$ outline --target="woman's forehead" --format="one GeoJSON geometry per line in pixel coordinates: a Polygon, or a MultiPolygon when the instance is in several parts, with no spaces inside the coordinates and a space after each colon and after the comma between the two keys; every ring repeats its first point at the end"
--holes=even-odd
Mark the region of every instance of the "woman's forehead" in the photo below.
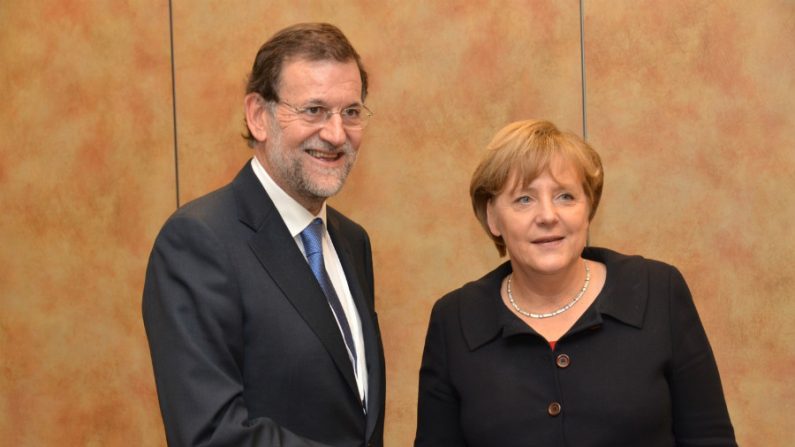
{"type": "Polygon", "coordinates": [[[529,186],[539,177],[547,173],[557,182],[561,184],[568,183],[581,184],[583,180],[583,175],[582,171],[577,164],[565,157],[561,156],[554,156],[543,163],[532,165],[518,164],[509,170],[503,189],[525,188],[529,186]]]}

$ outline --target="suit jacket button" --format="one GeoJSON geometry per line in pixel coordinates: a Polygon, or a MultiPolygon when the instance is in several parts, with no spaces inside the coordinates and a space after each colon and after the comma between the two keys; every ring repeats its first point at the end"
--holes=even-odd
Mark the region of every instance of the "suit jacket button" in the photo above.
{"type": "Polygon", "coordinates": [[[556,357],[556,365],[560,368],[567,368],[570,364],[570,357],[565,354],[561,354],[556,357]]]}
{"type": "Polygon", "coordinates": [[[553,417],[557,416],[561,413],[562,409],[561,405],[557,402],[553,402],[549,404],[548,409],[548,414],[553,417]]]}

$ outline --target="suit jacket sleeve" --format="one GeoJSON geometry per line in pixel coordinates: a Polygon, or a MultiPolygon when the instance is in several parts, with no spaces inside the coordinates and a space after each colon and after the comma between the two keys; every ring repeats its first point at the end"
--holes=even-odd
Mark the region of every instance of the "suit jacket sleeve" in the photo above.
{"type": "Polygon", "coordinates": [[[238,288],[226,250],[218,237],[201,220],[178,215],[167,222],[157,239],[150,258],[143,295],[143,316],[150,347],[160,404],[169,446],[243,446],[322,447],[326,445],[302,438],[266,417],[250,419],[243,397],[242,364],[242,314],[238,288]]]}
{"type": "Polygon", "coordinates": [[[716,363],[704,329],[700,320],[689,290],[681,274],[675,269],[671,269],[670,292],[671,338],[672,342],[671,365],[668,372],[672,400],[673,428],[677,446],[736,446],[733,429],[729,416],[716,363]]]}

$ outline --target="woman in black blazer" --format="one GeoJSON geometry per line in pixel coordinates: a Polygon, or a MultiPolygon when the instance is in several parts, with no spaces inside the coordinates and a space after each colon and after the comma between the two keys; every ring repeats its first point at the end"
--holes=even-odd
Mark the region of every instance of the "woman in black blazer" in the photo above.
{"type": "Polygon", "coordinates": [[[580,138],[543,121],[523,121],[508,125],[496,135],[472,179],[470,191],[475,214],[503,257],[506,253],[510,260],[479,279],[444,296],[433,307],[420,373],[418,423],[415,446],[523,447],[534,446],[736,446],[714,357],[685,281],[677,269],[664,263],[587,246],[589,224],[599,204],[604,175],[598,154],[580,138]]]}

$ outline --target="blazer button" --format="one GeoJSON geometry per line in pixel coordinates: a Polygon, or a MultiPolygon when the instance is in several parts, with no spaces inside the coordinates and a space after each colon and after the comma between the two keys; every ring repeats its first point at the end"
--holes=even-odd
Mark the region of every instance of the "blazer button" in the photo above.
{"type": "Polygon", "coordinates": [[[560,404],[556,402],[552,402],[547,408],[547,412],[550,416],[554,417],[560,414],[561,409],[560,404]]]}
{"type": "Polygon", "coordinates": [[[560,368],[567,368],[570,364],[570,357],[565,354],[561,354],[556,357],[556,365],[560,368]]]}

